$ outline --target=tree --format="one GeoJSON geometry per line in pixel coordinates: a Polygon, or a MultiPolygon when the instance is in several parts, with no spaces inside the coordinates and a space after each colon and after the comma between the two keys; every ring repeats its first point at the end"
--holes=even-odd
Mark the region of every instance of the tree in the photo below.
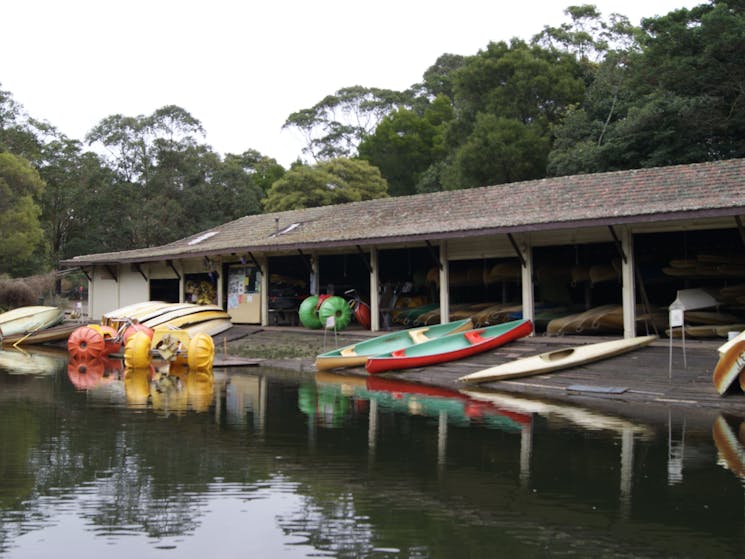
{"type": "Polygon", "coordinates": [[[444,95],[453,103],[455,99],[455,92],[453,82],[454,73],[466,63],[466,57],[447,53],[440,56],[433,65],[426,70],[423,76],[421,88],[429,97],[434,98],[440,95],[444,95]]]}
{"type": "Polygon", "coordinates": [[[390,195],[395,196],[414,194],[421,174],[445,155],[444,136],[447,125],[453,118],[453,108],[448,98],[444,95],[440,95],[429,104],[421,115],[410,109],[400,108],[384,118],[373,133],[364,139],[359,145],[359,156],[379,168],[382,174],[388,182],[390,195]]]}
{"type": "Polygon", "coordinates": [[[200,122],[183,109],[174,105],[169,105],[156,110],[152,115],[146,116],[129,117],[119,114],[113,115],[104,119],[87,134],[86,141],[90,144],[99,143],[109,151],[112,167],[117,170],[122,181],[148,183],[152,169],[156,164],[159,150],[172,149],[174,145],[195,145],[197,137],[205,135],[200,122]]]}
{"type": "Polygon", "coordinates": [[[550,144],[550,139],[539,126],[527,125],[515,119],[501,118],[491,114],[480,113],[477,117],[475,128],[466,141],[455,153],[452,169],[456,174],[449,179],[448,183],[458,188],[475,187],[540,178],[544,176],[550,144]]]}
{"type": "Polygon", "coordinates": [[[572,53],[584,64],[589,66],[602,61],[608,52],[615,51],[621,51],[628,52],[637,46],[635,36],[637,29],[631,25],[627,17],[616,13],[610,15],[607,21],[602,18],[595,5],[586,4],[578,6],[570,6],[563,12],[571,18],[571,23],[565,23],[557,27],[545,26],[543,30],[533,38],[532,42],[550,50],[572,53]]]}
{"type": "Polygon", "coordinates": [[[35,252],[44,248],[44,233],[39,220],[41,209],[38,202],[44,188],[44,184],[38,173],[28,161],[9,153],[0,153],[0,237],[2,241],[0,245],[0,274],[7,273],[15,275],[29,272],[29,264],[35,252]]]}
{"type": "Polygon", "coordinates": [[[14,100],[10,92],[0,90],[0,152],[10,152],[33,162],[38,156],[39,144],[23,107],[14,100]]]}
{"type": "MultiPolygon", "coordinates": [[[[236,173],[241,173],[251,178],[251,184],[259,188],[261,192],[259,200],[264,197],[273,183],[284,175],[285,169],[274,159],[263,155],[255,150],[248,150],[239,155],[231,154],[226,154],[224,162],[224,169],[227,174],[236,173]]],[[[259,204],[256,208],[261,208],[259,204]]]]}
{"type": "Polygon", "coordinates": [[[339,158],[313,166],[294,166],[279,180],[273,184],[263,202],[265,211],[272,212],[338,204],[348,202],[373,199],[387,196],[387,185],[377,169],[365,161],[339,158]]]}
{"type": "Polygon", "coordinates": [[[440,168],[437,173],[427,173],[428,188],[432,189],[432,180],[436,175],[443,181],[439,188],[449,189],[530,179],[545,176],[547,156],[551,146],[553,127],[560,122],[567,109],[581,100],[585,90],[583,70],[574,55],[527,44],[523,40],[513,39],[511,43],[490,43],[486,49],[467,59],[465,65],[454,73],[455,101],[455,118],[451,122],[446,135],[448,154],[445,168],[440,168]]]}
{"type": "Polygon", "coordinates": [[[283,128],[295,128],[300,132],[307,145],[301,150],[316,162],[336,158],[353,156],[360,141],[373,131],[383,117],[412,98],[411,93],[402,93],[384,89],[354,86],[340,89],[334,94],[328,96],[312,107],[292,113],[284,123],[283,128]]]}
{"type": "Polygon", "coordinates": [[[106,199],[104,192],[111,185],[112,173],[103,164],[99,157],[91,152],[84,152],[79,141],[70,139],[53,128],[49,128],[50,139],[42,143],[39,166],[39,172],[46,185],[42,199],[42,219],[46,236],[50,249],[50,264],[55,267],[61,259],[71,257],[82,252],[71,252],[68,245],[74,238],[78,250],[88,253],[100,250],[100,243],[95,234],[97,220],[104,219],[109,211],[102,202],[106,199]]]}
{"type": "Polygon", "coordinates": [[[556,128],[557,139],[550,157],[549,172],[555,175],[669,165],[745,156],[745,94],[741,85],[745,80],[745,63],[738,53],[745,49],[745,11],[740,0],[716,0],[690,9],[679,9],[661,17],[644,19],[636,35],[638,43],[627,50],[609,51],[593,76],[584,102],[569,113],[563,123],[556,128]]]}

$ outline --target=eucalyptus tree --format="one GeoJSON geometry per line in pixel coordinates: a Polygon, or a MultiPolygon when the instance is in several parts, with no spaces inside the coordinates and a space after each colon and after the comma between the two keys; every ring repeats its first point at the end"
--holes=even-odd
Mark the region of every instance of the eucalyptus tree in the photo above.
{"type": "Polygon", "coordinates": [[[316,162],[342,157],[350,157],[355,156],[358,144],[373,131],[384,117],[396,108],[412,101],[412,92],[398,92],[386,89],[353,86],[341,89],[323,99],[312,107],[300,110],[291,114],[283,125],[283,129],[295,129],[302,135],[305,145],[302,152],[316,162]]]}
{"type": "Polygon", "coordinates": [[[156,110],[150,115],[133,117],[116,114],[105,118],[94,127],[86,136],[86,140],[89,144],[102,146],[108,153],[107,158],[112,168],[118,172],[121,181],[147,185],[154,168],[158,163],[158,157],[165,151],[171,150],[176,146],[194,144],[197,138],[205,136],[205,132],[200,122],[185,110],[175,105],[169,105],[156,110]]]}
{"type": "Polygon", "coordinates": [[[224,159],[203,141],[204,130],[200,122],[179,106],[166,106],[147,116],[130,117],[114,115],[103,120],[87,136],[88,141],[106,147],[111,167],[117,171],[118,183],[115,188],[129,195],[117,219],[122,225],[122,248],[150,246],[177,239],[245,215],[261,212],[260,202],[271,183],[282,175],[284,169],[273,160],[251,149],[239,155],[228,154],[224,159]]]}

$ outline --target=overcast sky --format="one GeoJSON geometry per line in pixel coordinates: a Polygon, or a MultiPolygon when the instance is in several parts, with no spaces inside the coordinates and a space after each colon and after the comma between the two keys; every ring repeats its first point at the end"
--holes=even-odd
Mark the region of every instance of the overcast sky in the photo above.
{"type": "MultiPolygon", "coordinates": [[[[118,113],[128,116],[148,115],[164,105],[178,104],[201,122],[207,132],[206,141],[221,155],[255,149],[287,166],[301,154],[302,144],[296,131],[280,129],[290,113],[311,106],[342,87],[357,85],[402,90],[421,80],[423,74],[442,53],[473,55],[492,41],[508,40],[514,36],[529,39],[545,26],[566,22],[565,7],[584,3],[558,0],[526,0],[515,2],[487,0],[378,0],[374,2],[331,0],[301,1],[266,0],[262,2],[232,0],[10,0],[3,2],[0,32],[0,89],[7,90],[33,117],[48,121],[70,137],[80,139],[103,118],[118,113]]],[[[595,4],[604,16],[620,12],[637,25],[642,17],[665,14],[674,9],[706,3],[686,0],[587,0],[595,4]]]]}

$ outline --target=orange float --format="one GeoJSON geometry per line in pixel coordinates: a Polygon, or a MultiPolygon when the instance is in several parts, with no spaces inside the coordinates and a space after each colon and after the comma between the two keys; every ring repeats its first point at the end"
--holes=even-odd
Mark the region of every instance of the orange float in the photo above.
{"type": "Polygon", "coordinates": [[[144,332],[151,340],[153,336],[153,329],[146,326],[137,322],[134,322],[127,327],[124,332],[122,339],[124,345],[126,346],[127,342],[131,336],[138,332],[144,332]]]}
{"type": "Polygon", "coordinates": [[[82,326],[72,332],[68,339],[67,346],[71,359],[81,361],[94,359],[104,355],[106,347],[103,335],[98,331],[88,326],[82,326]]]}
{"type": "Polygon", "coordinates": [[[121,341],[118,336],[118,332],[113,327],[99,324],[91,324],[87,326],[93,329],[100,333],[104,340],[105,345],[104,352],[106,354],[119,352],[122,346],[121,341]]]}

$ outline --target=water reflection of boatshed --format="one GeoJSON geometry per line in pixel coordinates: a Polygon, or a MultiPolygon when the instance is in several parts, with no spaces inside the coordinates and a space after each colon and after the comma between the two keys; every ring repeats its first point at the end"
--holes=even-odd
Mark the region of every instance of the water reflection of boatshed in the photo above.
{"type": "Polygon", "coordinates": [[[372,305],[372,330],[386,328],[392,323],[435,323],[468,315],[481,324],[502,322],[520,315],[533,319],[539,332],[554,334],[587,333],[622,333],[629,338],[639,330],[664,332],[668,325],[668,308],[682,289],[707,289],[721,303],[715,312],[699,315],[726,328],[745,323],[740,310],[745,300],[745,259],[741,218],[745,211],[745,158],[698,164],[572,176],[248,216],[166,245],[113,253],[77,256],[61,264],[82,268],[90,280],[89,313],[95,319],[112,309],[145,299],[210,301],[219,303],[234,316],[234,321],[267,325],[296,317],[298,304],[310,294],[343,293],[352,288],[372,305]]]}

